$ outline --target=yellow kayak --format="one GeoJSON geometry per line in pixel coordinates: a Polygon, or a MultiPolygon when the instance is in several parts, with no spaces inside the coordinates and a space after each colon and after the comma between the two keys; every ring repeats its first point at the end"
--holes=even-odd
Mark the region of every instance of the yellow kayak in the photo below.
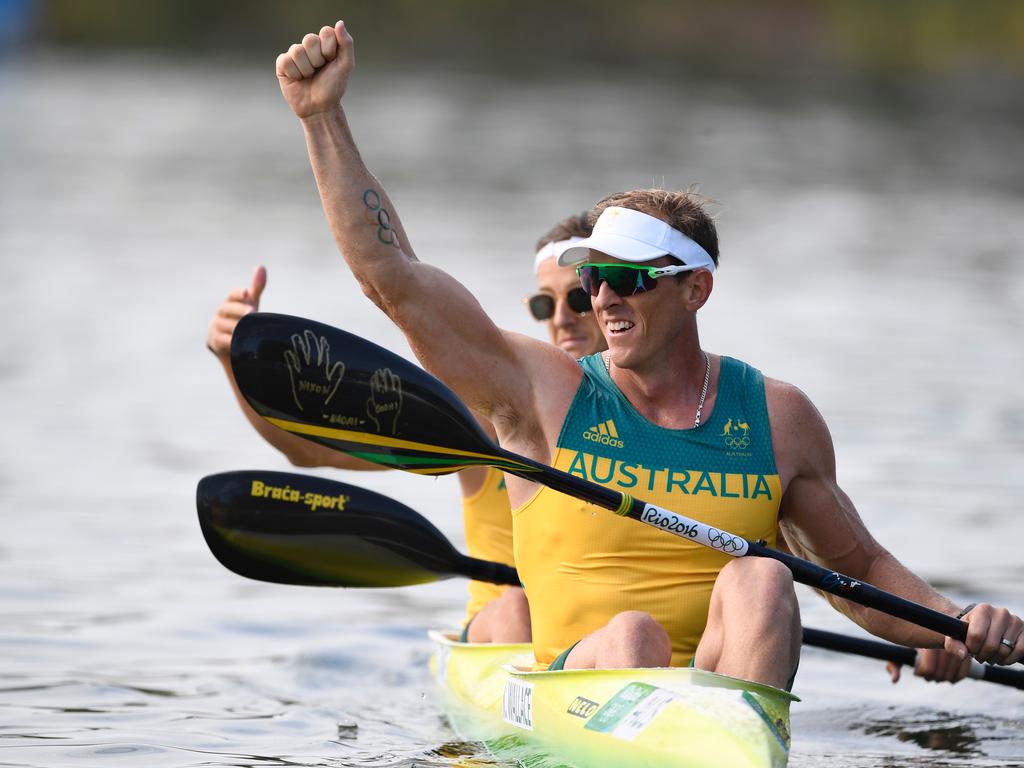
{"type": "Polygon", "coordinates": [[[559,764],[588,768],[603,766],[650,768],[781,768],[787,765],[789,745],[789,704],[797,698],[786,691],[700,670],[686,668],[532,671],[533,657],[530,644],[475,644],[458,642],[455,636],[431,631],[435,651],[430,663],[452,725],[462,738],[483,742],[497,758],[528,762],[543,755],[559,764]]]}

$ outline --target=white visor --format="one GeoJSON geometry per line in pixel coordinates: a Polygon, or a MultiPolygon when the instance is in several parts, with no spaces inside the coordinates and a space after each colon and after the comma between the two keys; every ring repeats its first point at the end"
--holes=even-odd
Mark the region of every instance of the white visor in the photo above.
{"type": "Polygon", "coordinates": [[[536,254],[534,264],[534,270],[536,274],[539,271],[540,265],[546,260],[550,258],[559,258],[564,250],[584,240],[582,237],[574,236],[565,240],[550,242],[541,247],[536,254]]]}
{"type": "Polygon", "coordinates": [[[589,258],[591,249],[623,261],[640,263],[653,260],[666,255],[674,257],[693,270],[703,269],[714,273],[715,264],[708,252],[697,243],[660,219],[632,209],[613,206],[605,209],[600,215],[590,236],[563,250],[560,255],[558,263],[563,266],[577,264],[589,258]]]}

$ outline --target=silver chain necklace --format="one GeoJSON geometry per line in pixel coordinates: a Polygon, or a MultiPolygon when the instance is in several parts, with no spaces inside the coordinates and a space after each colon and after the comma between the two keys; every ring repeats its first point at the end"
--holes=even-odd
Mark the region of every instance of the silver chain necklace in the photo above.
{"type": "MultiPolygon", "coordinates": [[[[697,406],[694,423],[694,428],[700,427],[701,422],[702,411],[709,386],[710,374],[710,359],[706,352],[702,351],[705,362],[705,372],[703,382],[702,391],[697,406]]],[[[606,368],[606,372],[610,375],[610,353],[606,351],[602,353],[602,358],[606,368]]]]}

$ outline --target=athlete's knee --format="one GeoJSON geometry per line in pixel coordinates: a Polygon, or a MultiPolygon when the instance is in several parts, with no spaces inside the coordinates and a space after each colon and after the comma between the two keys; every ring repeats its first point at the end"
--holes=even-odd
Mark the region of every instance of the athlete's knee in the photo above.
{"type": "Polygon", "coordinates": [[[502,594],[500,598],[505,606],[510,610],[518,611],[527,610],[528,612],[529,607],[525,592],[521,587],[511,587],[502,594]]]}
{"type": "Polygon", "coordinates": [[[777,599],[787,599],[790,594],[795,598],[794,582],[791,571],[781,562],[769,558],[757,557],[744,557],[732,561],[722,568],[715,586],[735,591],[748,597],[760,596],[777,599]]]}
{"type": "Polygon", "coordinates": [[[671,641],[667,632],[650,614],[640,611],[625,611],[614,616],[606,626],[607,635],[613,644],[634,649],[643,649],[643,655],[661,659],[667,664],[672,655],[671,641]]]}
{"type": "Polygon", "coordinates": [[[607,625],[610,631],[623,634],[642,635],[664,633],[664,629],[650,614],[642,611],[624,611],[614,615],[607,625]]]}
{"type": "Polygon", "coordinates": [[[509,621],[523,626],[530,627],[530,612],[529,605],[523,588],[509,588],[499,599],[502,615],[509,621]]]}
{"type": "Polygon", "coordinates": [[[532,636],[529,606],[522,588],[513,588],[506,591],[499,597],[487,604],[477,615],[469,629],[469,639],[474,642],[492,642],[507,643],[529,642],[532,636]]]}

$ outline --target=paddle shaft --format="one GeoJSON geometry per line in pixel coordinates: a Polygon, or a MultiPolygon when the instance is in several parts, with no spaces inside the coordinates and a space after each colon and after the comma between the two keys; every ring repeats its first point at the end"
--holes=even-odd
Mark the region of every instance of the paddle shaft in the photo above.
{"type": "MultiPolygon", "coordinates": [[[[915,667],[918,652],[908,647],[876,640],[861,638],[808,627],[803,627],[803,644],[809,646],[915,667]]],[[[982,663],[972,659],[967,677],[1024,690],[1024,671],[982,663]]],[[[475,565],[473,570],[467,565],[461,575],[487,582],[501,584],[520,584],[515,569],[500,564],[466,557],[466,561],[472,561],[475,565]]]]}
{"type": "MultiPolygon", "coordinates": [[[[808,627],[804,627],[802,633],[804,645],[841,653],[851,654],[912,667],[916,667],[917,651],[908,647],[880,641],[856,637],[808,627]]],[[[1024,690],[1024,671],[982,663],[972,659],[967,677],[1024,690]]],[[[515,569],[497,563],[467,558],[480,566],[479,570],[470,571],[468,567],[461,575],[496,584],[519,584],[515,569]]]]}
{"type": "MultiPolygon", "coordinates": [[[[803,631],[803,644],[838,652],[853,654],[912,667],[916,665],[917,653],[913,648],[805,627],[803,631]]],[[[1024,689],[1024,671],[987,664],[983,664],[972,659],[968,675],[972,678],[1017,688],[1024,689]]]]}
{"type": "Polygon", "coordinates": [[[460,575],[473,580],[500,585],[521,586],[517,571],[513,567],[500,563],[483,560],[464,555],[458,562],[459,569],[455,575],[460,575]]]}
{"type": "Polygon", "coordinates": [[[505,469],[511,473],[597,505],[679,537],[690,540],[733,557],[753,556],[773,559],[785,564],[798,582],[962,641],[967,637],[967,623],[790,554],[773,549],[760,542],[753,542],[620,492],[582,479],[498,447],[494,446],[495,453],[513,464],[526,465],[527,469],[505,469]]]}
{"type": "MultiPolygon", "coordinates": [[[[915,667],[918,653],[914,648],[812,628],[804,627],[802,632],[804,645],[821,648],[826,650],[897,663],[904,666],[915,667]]],[[[1024,690],[1024,671],[982,663],[972,659],[967,677],[1024,690]]],[[[460,571],[461,575],[495,584],[520,584],[515,569],[500,564],[466,557],[466,561],[472,561],[479,566],[479,570],[472,570],[468,567],[460,571]]]]}

